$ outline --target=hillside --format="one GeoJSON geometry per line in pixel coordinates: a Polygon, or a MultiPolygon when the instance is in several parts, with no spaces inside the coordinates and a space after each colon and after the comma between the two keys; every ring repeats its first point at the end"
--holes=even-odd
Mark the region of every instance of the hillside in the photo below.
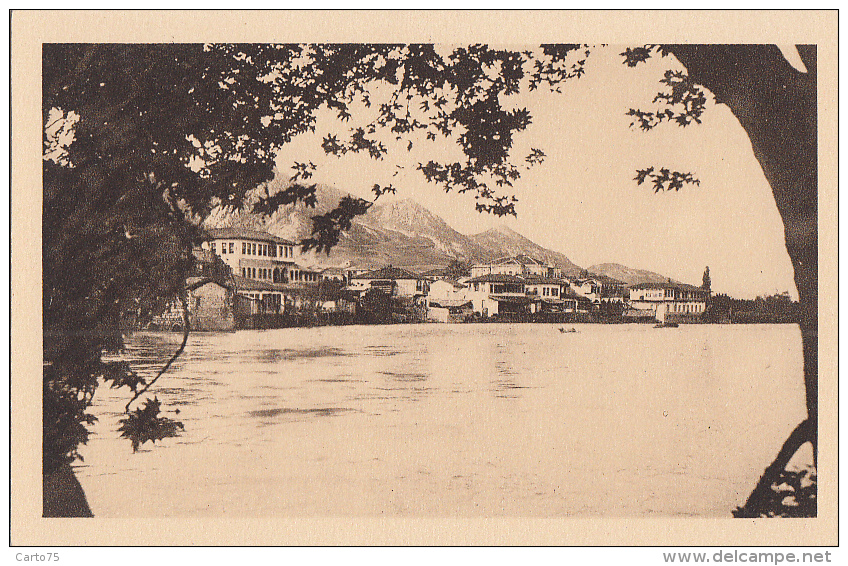
{"type": "Polygon", "coordinates": [[[523,254],[551,263],[563,269],[565,275],[578,275],[582,269],[572,262],[562,253],[544,248],[518,233],[505,226],[500,226],[469,237],[482,248],[489,257],[499,257],[523,254]]]}
{"type": "MultiPolygon", "coordinates": [[[[421,271],[447,265],[454,259],[471,263],[485,262],[500,257],[524,254],[560,266],[566,275],[578,275],[582,270],[563,253],[545,248],[505,226],[498,227],[473,235],[464,235],[455,230],[440,217],[414,201],[406,199],[378,203],[365,215],[354,220],[352,227],[341,239],[330,255],[311,253],[304,258],[304,263],[316,267],[351,265],[361,267],[381,267],[389,264],[421,271]]],[[[305,238],[310,234],[312,226],[311,217],[331,210],[346,193],[332,187],[319,186],[316,195],[316,204],[313,209],[300,203],[284,207],[268,218],[222,209],[215,210],[205,225],[211,227],[236,226],[261,230],[295,241],[305,238]]],[[[630,268],[619,264],[605,263],[590,267],[587,271],[609,276],[629,284],[666,281],[664,276],[648,271],[630,268]]]]}
{"type": "Polygon", "coordinates": [[[629,285],[633,285],[641,283],[655,283],[666,282],[670,279],[662,275],[650,271],[632,268],[616,263],[604,263],[591,266],[586,270],[591,273],[608,276],[623,282],[629,285]]]}

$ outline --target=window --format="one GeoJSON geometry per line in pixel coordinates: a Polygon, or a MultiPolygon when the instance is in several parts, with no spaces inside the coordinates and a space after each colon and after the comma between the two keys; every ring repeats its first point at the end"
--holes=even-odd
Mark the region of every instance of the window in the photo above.
{"type": "Polygon", "coordinates": [[[242,255],[246,255],[246,243],[244,242],[242,242],[242,255]]]}
{"type": "Polygon", "coordinates": [[[217,243],[213,242],[211,244],[211,251],[214,253],[216,253],[216,244],[217,243]]]}
{"type": "Polygon", "coordinates": [[[256,268],[251,268],[252,278],[256,279],[256,268]]]}
{"type": "Polygon", "coordinates": [[[246,277],[247,276],[246,272],[246,268],[242,267],[241,269],[241,273],[242,277],[246,277]]]}
{"type": "Polygon", "coordinates": [[[222,254],[227,254],[227,246],[226,242],[222,242],[221,249],[222,254]]]}
{"type": "Polygon", "coordinates": [[[229,242],[229,252],[230,254],[234,254],[235,252],[235,246],[234,242],[229,242]]]}

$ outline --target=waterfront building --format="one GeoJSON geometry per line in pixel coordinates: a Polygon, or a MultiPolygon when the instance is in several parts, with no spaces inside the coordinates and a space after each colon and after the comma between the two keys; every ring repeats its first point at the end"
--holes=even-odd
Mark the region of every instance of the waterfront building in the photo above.
{"type": "Polygon", "coordinates": [[[568,281],[560,278],[552,278],[537,276],[528,276],[524,278],[524,289],[525,295],[534,299],[533,303],[530,304],[530,312],[574,312],[563,309],[574,308],[576,305],[572,299],[566,300],[563,295],[563,290],[568,287],[568,281]]]}
{"type": "Polygon", "coordinates": [[[465,293],[468,287],[452,279],[444,278],[446,279],[439,279],[429,282],[428,298],[430,303],[437,302],[462,300],[465,299],[465,293]]]}
{"type": "Polygon", "coordinates": [[[570,280],[569,285],[576,295],[588,299],[596,308],[602,303],[609,303],[613,302],[622,303],[626,302],[628,298],[628,289],[625,283],[604,275],[593,274],[585,278],[579,278],[570,280]]]}
{"type": "Polygon", "coordinates": [[[468,289],[466,297],[472,300],[473,311],[485,317],[501,314],[521,314],[530,312],[530,305],[533,301],[533,297],[528,297],[525,292],[525,279],[516,275],[502,274],[497,274],[489,274],[473,277],[467,281],[468,289]]]}
{"type": "Polygon", "coordinates": [[[294,243],[265,232],[239,228],[207,229],[208,240],[203,243],[202,248],[218,257],[232,269],[234,292],[246,299],[248,314],[281,314],[295,308],[300,308],[313,302],[314,289],[321,279],[318,271],[298,265],[299,251],[294,243]]]}
{"type": "Polygon", "coordinates": [[[656,320],[663,322],[667,319],[686,319],[699,317],[706,309],[706,303],[710,295],[710,291],[703,288],[681,283],[673,283],[669,281],[665,283],[644,283],[635,285],[630,288],[629,295],[630,306],[634,309],[654,311],[656,320]]]}
{"type": "MultiPolygon", "coordinates": [[[[299,272],[296,261],[300,256],[294,243],[265,232],[238,228],[207,229],[208,239],[202,246],[219,256],[232,269],[233,274],[244,278],[277,283],[286,283],[289,279],[296,280],[292,272],[299,272]]],[[[304,280],[302,274],[299,280],[304,280]]]]}
{"type": "Polygon", "coordinates": [[[426,296],[428,292],[428,281],[423,277],[401,268],[389,266],[383,268],[351,276],[349,289],[363,292],[370,288],[376,288],[391,296],[417,298],[426,296]]]}

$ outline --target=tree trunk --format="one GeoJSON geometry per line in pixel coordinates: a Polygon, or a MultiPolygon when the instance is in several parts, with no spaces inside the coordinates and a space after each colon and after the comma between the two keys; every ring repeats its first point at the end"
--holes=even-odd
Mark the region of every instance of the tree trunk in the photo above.
{"type": "MultiPolygon", "coordinates": [[[[784,226],[786,248],[792,263],[801,309],[800,327],[802,339],[808,424],[793,431],[796,442],[798,433],[813,444],[814,461],[817,465],[818,404],[818,227],[817,204],[818,191],[817,134],[817,46],[797,46],[799,53],[807,69],[806,73],[793,69],[776,46],[752,45],[680,45],[669,47],[671,51],[686,68],[692,80],[710,90],[718,103],[725,103],[737,118],[749,137],[755,155],[773,192],[784,226]]],[[[761,483],[783,470],[770,466],[761,483]]]]}
{"type": "Polygon", "coordinates": [[[64,464],[55,472],[43,475],[43,517],[93,517],[92,511],[89,506],[84,492],[70,465],[64,464]]]}

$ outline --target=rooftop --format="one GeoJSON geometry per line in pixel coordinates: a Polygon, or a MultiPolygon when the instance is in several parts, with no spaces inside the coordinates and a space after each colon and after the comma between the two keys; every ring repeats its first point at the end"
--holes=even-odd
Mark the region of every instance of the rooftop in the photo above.
{"type": "Polygon", "coordinates": [[[234,275],[233,278],[237,289],[241,291],[285,291],[290,290],[293,288],[282,283],[275,283],[267,281],[261,281],[234,275]]]}
{"type": "Polygon", "coordinates": [[[478,283],[482,282],[505,283],[524,284],[526,280],[521,277],[513,275],[499,274],[488,274],[469,279],[466,283],[478,283]]]}
{"type": "Polygon", "coordinates": [[[404,269],[390,266],[388,266],[383,268],[353,276],[353,279],[376,279],[397,280],[412,279],[416,280],[422,277],[404,269]]]}
{"type": "Polygon", "coordinates": [[[682,283],[664,282],[660,282],[658,283],[640,283],[629,287],[632,289],[674,289],[692,291],[707,292],[707,290],[700,287],[682,283]]]}
{"type": "Polygon", "coordinates": [[[591,273],[589,278],[600,282],[606,285],[618,285],[622,286],[626,285],[626,283],[605,275],[591,273]]]}
{"type": "Polygon", "coordinates": [[[498,258],[490,262],[477,264],[474,266],[497,265],[513,264],[526,265],[531,265],[546,266],[547,264],[537,259],[531,257],[525,254],[520,254],[515,256],[504,257],[498,258]]]}
{"type": "Polygon", "coordinates": [[[225,281],[217,280],[208,276],[194,276],[186,278],[186,290],[191,291],[203,286],[209,283],[213,283],[226,288],[230,289],[230,284],[225,281]]]}
{"type": "Polygon", "coordinates": [[[432,282],[431,286],[437,283],[441,282],[449,284],[456,289],[464,288],[467,286],[461,283],[456,280],[451,278],[441,278],[443,279],[438,279],[432,282]]]}
{"type": "Polygon", "coordinates": [[[538,276],[526,276],[524,279],[525,283],[530,284],[537,284],[560,285],[564,285],[568,284],[568,281],[558,278],[553,278],[538,276]]]}
{"type": "Polygon", "coordinates": [[[241,228],[230,227],[228,228],[218,228],[205,230],[210,239],[233,239],[250,240],[266,242],[271,242],[283,245],[295,245],[291,241],[278,237],[266,232],[259,231],[241,228]]]}

